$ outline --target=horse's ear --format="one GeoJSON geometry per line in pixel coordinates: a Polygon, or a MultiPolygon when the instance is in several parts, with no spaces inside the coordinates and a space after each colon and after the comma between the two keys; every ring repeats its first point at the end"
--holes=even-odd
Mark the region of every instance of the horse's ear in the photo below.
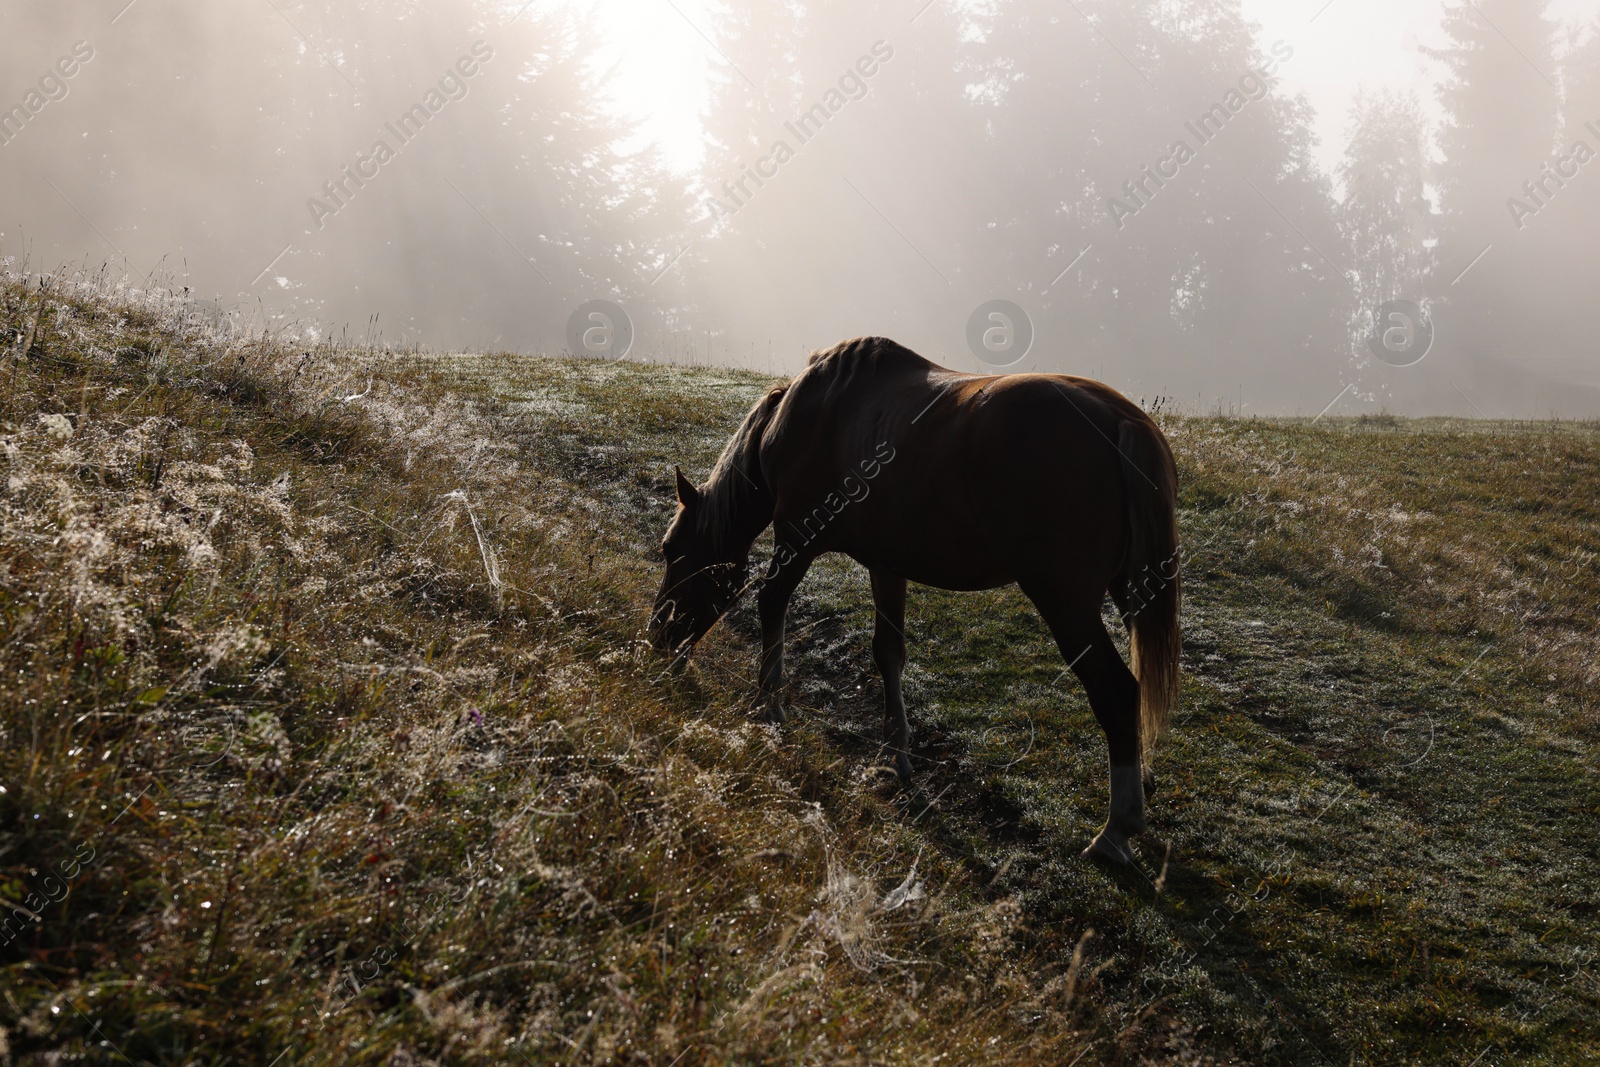
{"type": "Polygon", "coordinates": [[[688,507],[698,503],[700,499],[699,490],[686,478],[681,469],[675,466],[677,499],[683,506],[688,507]]]}

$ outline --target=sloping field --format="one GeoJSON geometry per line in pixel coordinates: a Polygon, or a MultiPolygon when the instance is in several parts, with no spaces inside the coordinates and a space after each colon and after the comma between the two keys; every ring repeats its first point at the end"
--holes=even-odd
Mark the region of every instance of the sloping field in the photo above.
{"type": "Polygon", "coordinates": [[[756,623],[748,600],[715,630],[685,676],[670,676],[639,641],[676,462],[699,477],[767,380],[733,372],[496,356],[398,356],[220,333],[167,297],[11,280],[0,299],[0,404],[7,478],[0,546],[0,1028],[0,1063],[1509,1063],[1578,1064],[1600,1060],[1600,788],[1594,747],[1600,739],[1600,427],[1577,425],[1163,419],[1179,460],[1186,559],[1185,686],[1133,870],[1085,864],[1076,855],[1104,819],[1104,747],[1081,693],[1021,595],[913,589],[907,616],[917,781],[905,789],[881,769],[866,574],[843,558],[813,568],[792,615],[790,722],[779,730],[750,721],[756,623]]]}

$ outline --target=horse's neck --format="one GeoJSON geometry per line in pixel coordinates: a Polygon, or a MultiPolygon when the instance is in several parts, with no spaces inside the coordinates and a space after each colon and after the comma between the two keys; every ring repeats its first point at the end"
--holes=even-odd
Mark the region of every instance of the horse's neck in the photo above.
{"type": "Polygon", "coordinates": [[[714,503],[711,518],[714,533],[722,549],[721,555],[728,559],[739,558],[746,554],[755,540],[772,520],[775,504],[771,493],[741,467],[724,470],[718,483],[708,493],[708,499],[714,503]]]}

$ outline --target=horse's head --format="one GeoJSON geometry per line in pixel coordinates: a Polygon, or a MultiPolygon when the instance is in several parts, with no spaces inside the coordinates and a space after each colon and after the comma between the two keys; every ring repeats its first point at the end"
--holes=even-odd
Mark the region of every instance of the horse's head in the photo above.
{"type": "Polygon", "coordinates": [[[705,532],[702,511],[708,506],[701,492],[678,470],[676,474],[678,507],[661,545],[667,566],[649,620],[649,636],[655,647],[681,660],[737,599],[744,575],[746,559],[720,560],[713,538],[705,532]]]}

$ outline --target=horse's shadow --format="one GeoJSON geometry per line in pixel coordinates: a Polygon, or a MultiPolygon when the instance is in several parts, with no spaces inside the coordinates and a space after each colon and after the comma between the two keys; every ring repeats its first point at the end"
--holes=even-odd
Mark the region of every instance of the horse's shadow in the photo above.
{"type": "MultiPolygon", "coordinates": [[[[811,623],[820,654],[796,654],[787,690],[788,733],[801,725],[815,731],[843,759],[857,766],[853,774],[948,858],[958,862],[990,902],[1021,895],[1025,919],[1018,938],[1022,948],[1067,968],[1073,946],[1067,933],[1094,926],[1106,957],[1121,955],[1128,961],[1105,976],[1113,994],[1138,1008],[1182,998],[1181,987],[1166,974],[1178,963],[1203,967],[1217,992],[1254,1008],[1274,1036],[1277,1052],[1255,1049],[1268,1062],[1315,1062],[1340,1045],[1332,1030],[1303,999],[1273,985],[1271,977],[1282,959],[1262,941],[1248,907],[1183,857],[1159,826],[1160,787],[1152,797],[1157,824],[1136,840],[1130,863],[1120,864],[1078,854],[1097,829],[1095,822],[1042,827],[962,732],[929,716],[916,716],[910,781],[895,776],[883,738],[883,691],[869,656],[870,633],[837,617],[811,623]],[[1123,937],[1138,908],[1162,909],[1175,942],[1163,959],[1123,937]],[[1093,871],[1107,883],[1100,901],[1085,908],[1080,897],[1052,893],[1053,873],[1076,864],[1093,871]]],[[[1099,745],[1098,733],[1083,732],[1081,745],[1099,745]]]]}

